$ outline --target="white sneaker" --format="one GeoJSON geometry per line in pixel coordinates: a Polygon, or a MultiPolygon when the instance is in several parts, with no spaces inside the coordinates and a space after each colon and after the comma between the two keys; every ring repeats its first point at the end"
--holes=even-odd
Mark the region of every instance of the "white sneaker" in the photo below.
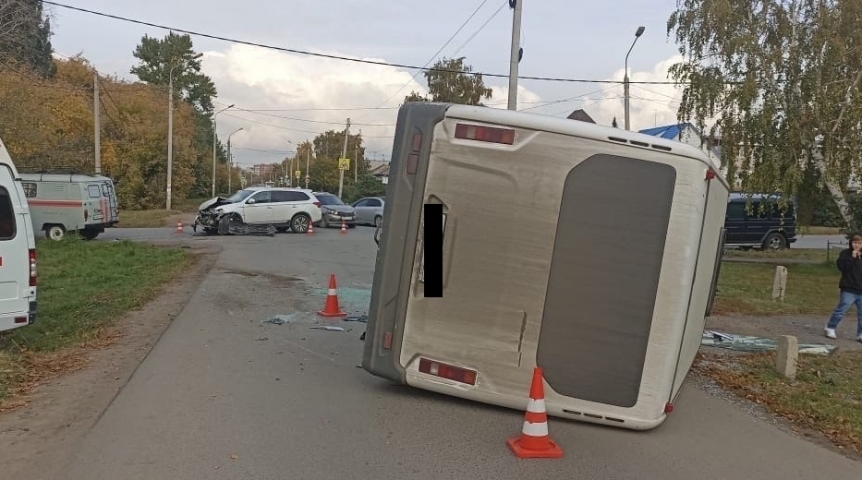
{"type": "Polygon", "coordinates": [[[825,327],[825,336],[828,338],[832,339],[836,339],[837,337],[835,330],[827,327],[826,329],[825,327]]]}

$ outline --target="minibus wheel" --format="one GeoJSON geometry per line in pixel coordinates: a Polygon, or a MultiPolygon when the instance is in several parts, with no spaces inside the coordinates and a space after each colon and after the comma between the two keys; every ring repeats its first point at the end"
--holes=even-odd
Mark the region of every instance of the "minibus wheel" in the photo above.
{"type": "Polygon", "coordinates": [[[52,240],[57,241],[62,240],[65,234],[65,230],[63,226],[59,225],[49,225],[46,230],[46,237],[52,240]]]}

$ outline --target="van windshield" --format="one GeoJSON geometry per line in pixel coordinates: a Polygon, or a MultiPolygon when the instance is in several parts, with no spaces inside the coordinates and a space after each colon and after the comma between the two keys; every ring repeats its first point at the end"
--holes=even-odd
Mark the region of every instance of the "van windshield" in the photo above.
{"type": "Polygon", "coordinates": [[[0,186],[0,241],[9,240],[15,237],[16,233],[16,224],[15,215],[9,191],[4,187],[0,186]]]}
{"type": "Polygon", "coordinates": [[[255,192],[255,190],[240,190],[230,197],[226,199],[232,203],[236,203],[240,202],[244,200],[255,192]]]}

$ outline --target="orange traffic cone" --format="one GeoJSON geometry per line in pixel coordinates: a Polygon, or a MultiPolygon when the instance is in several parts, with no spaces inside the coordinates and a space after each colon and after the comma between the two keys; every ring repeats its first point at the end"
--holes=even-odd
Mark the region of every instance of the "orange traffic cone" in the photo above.
{"type": "Polygon", "coordinates": [[[524,459],[529,458],[563,458],[563,450],[551,440],[549,435],[543,388],[543,379],[541,367],[535,367],[530,390],[530,398],[527,406],[525,418],[520,436],[508,439],[507,444],[516,457],[524,459]]]}
{"type": "Polygon", "coordinates": [[[319,316],[328,317],[344,317],[348,314],[340,309],[337,295],[336,280],[335,275],[331,273],[329,284],[329,288],[324,309],[317,312],[319,316]]]}
{"type": "Polygon", "coordinates": [[[175,233],[181,234],[184,230],[183,231],[183,226],[182,221],[178,221],[177,227],[175,233]]]}
{"type": "Polygon", "coordinates": [[[344,220],[342,220],[341,227],[341,234],[346,234],[347,232],[346,224],[344,220]]]}
{"type": "Polygon", "coordinates": [[[314,234],[313,222],[309,221],[309,225],[307,230],[307,234],[310,235],[314,234]]]}

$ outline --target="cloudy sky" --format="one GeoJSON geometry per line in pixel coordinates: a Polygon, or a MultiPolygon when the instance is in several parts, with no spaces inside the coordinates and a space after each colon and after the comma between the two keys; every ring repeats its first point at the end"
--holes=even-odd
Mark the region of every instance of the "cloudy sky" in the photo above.
{"type": "MultiPolygon", "coordinates": [[[[475,71],[507,75],[513,16],[507,0],[241,0],[56,0],[65,4],[165,26],[278,47],[424,67],[445,44],[436,58],[464,56],[475,71]],[[453,39],[453,35],[479,6],[483,5],[453,39]]],[[[350,132],[362,131],[370,159],[388,160],[398,105],[411,90],[427,91],[423,75],[412,70],[319,58],[192,36],[196,50],[204,53],[203,71],[213,78],[218,90],[217,109],[234,103],[237,107],[218,116],[218,132],[222,138],[242,127],[231,139],[235,160],[242,165],[278,161],[293,150],[296,144],[329,129],[342,129],[347,118],[354,124],[350,132]]],[[[521,43],[525,53],[520,65],[520,75],[578,79],[622,80],[624,59],[639,24],[647,28],[628,59],[632,81],[667,80],[667,68],[678,59],[676,46],[666,33],[666,22],[677,0],[618,0],[610,2],[577,0],[524,0],[521,43]]],[[[166,30],[46,5],[53,20],[55,50],[66,57],[82,52],[101,72],[133,79],[128,70],[136,63],[131,53],[143,35],[164,37],[166,30]]],[[[582,107],[600,123],[610,124],[614,116],[623,127],[623,85],[520,80],[518,110],[563,117],[582,107]]],[[[673,123],[681,91],[670,85],[631,85],[632,130],[673,123]]],[[[506,109],[507,79],[485,78],[494,93],[489,105],[506,109]]]]}

